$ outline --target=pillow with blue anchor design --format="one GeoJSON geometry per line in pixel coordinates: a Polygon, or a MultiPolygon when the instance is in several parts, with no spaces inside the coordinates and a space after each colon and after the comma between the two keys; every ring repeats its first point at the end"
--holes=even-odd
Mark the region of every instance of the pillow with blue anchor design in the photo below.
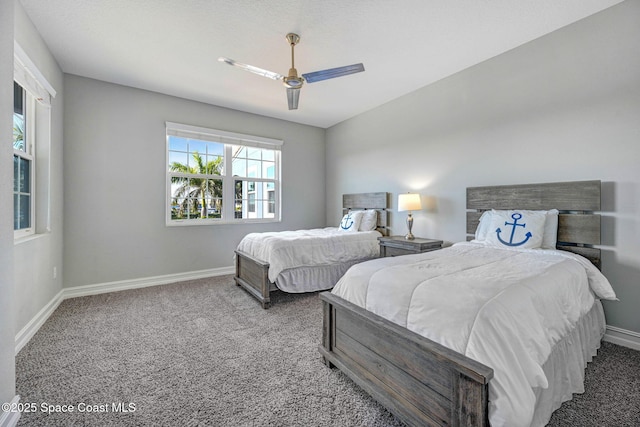
{"type": "Polygon", "coordinates": [[[340,231],[347,232],[357,232],[359,229],[359,227],[362,220],[363,211],[349,211],[342,219],[339,226],[340,231]]]}
{"type": "Polygon", "coordinates": [[[546,216],[544,212],[509,210],[502,211],[494,211],[492,217],[491,223],[487,235],[487,242],[493,246],[505,248],[525,248],[532,249],[541,247],[543,236],[546,216]]]}

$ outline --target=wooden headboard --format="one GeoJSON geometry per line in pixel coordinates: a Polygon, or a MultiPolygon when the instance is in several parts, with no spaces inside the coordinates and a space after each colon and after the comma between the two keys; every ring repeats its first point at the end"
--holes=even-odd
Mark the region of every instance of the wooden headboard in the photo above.
{"type": "Polygon", "coordinates": [[[565,182],[534,184],[476,187],[467,188],[467,241],[472,239],[483,211],[494,209],[504,210],[509,209],[543,210],[556,209],[560,210],[557,240],[557,249],[565,250],[584,256],[600,269],[601,263],[600,249],[592,247],[601,243],[600,226],[600,215],[593,213],[601,210],[601,180],[565,182]]]}
{"type": "Polygon", "coordinates": [[[350,210],[364,210],[373,209],[378,211],[377,220],[377,230],[384,235],[387,235],[388,217],[388,193],[384,192],[377,192],[373,193],[343,194],[343,215],[347,213],[350,210]]]}

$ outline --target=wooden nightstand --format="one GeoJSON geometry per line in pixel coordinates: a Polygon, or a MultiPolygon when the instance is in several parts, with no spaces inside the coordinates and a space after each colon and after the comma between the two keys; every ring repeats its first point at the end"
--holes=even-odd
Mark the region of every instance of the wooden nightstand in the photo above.
{"type": "Polygon", "coordinates": [[[404,236],[385,236],[381,237],[378,237],[380,249],[380,257],[386,257],[404,255],[421,253],[441,249],[443,241],[440,240],[417,238],[410,240],[405,239],[404,236]]]}

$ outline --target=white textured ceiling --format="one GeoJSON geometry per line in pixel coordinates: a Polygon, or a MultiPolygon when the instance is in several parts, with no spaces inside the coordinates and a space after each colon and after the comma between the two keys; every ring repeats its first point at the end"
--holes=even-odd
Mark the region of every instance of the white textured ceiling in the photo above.
{"type": "Polygon", "coordinates": [[[619,0],[239,0],[19,0],[64,72],[282,119],[326,128],[618,3],[619,0]],[[300,34],[301,40],[295,51],[295,64],[299,74],[361,62],[367,71],[349,76],[303,85],[298,110],[288,111],[285,89],[281,83],[231,67],[216,60],[220,55],[285,75],[290,67],[290,49],[284,37],[289,32],[300,34]]]}

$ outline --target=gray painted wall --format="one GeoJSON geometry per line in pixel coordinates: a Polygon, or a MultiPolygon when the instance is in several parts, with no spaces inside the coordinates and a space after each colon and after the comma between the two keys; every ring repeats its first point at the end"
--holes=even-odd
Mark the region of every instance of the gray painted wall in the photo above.
{"type": "MultiPolygon", "coordinates": [[[[2,49],[2,84],[1,95],[2,103],[1,116],[4,124],[6,114],[4,100],[11,99],[13,75],[13,48],[14,38],[58,93],[57,97],[52,100],[51,121],[51,147],[44,157],[38,155],[38,160],[50,165],[49,177],[38,176],[37,180],[48,187],[50,202],[50,231],[14,244],[12,210],[3,212],[0,239],[2,243],[0,269],[3,278],[0,290],[2,294],[0,306],[2,333],[0,339],[2,350],[0,379],[4,401],[6,392],[5,385],[13,389],[15,379],[14,364],[15,336],[37,313],[62,290],[62,239],[63,235],[62,200],[62,133],[63,75],[55,60],[18,1],[2,2],[2,49]],[[5,85],[5,65],[10,67],[10,86],[5,85]],[[5,352],[10,353],[10,362],[5,370],[5,352]],[[53,266],[58,266],[58,277],[53,279],[53,266]],[[5,327],[11,327],[10,337],[4,334],[5,327]],[[6,220],[11,231],[5,231],[6,220]],[[5,322],[4,316],[12,316],[5,322]],[[5,50],[10,45],[10,51],[5,50]]],[[[10,178],[1,180],[2,200],[12,200],[13,167],[10,163],[7,168],[1,167],[2,174],[11,174],[10,178]]],[[[12,161],[10,146],[3,145],[2,165],[12,161]]]]}
{"type": "MultiPolygon", "coordinates": [[[[16,333],[22,329],[37,313],[61,291],[63,282],[62,260],[63,254],[63,139],[63,74],[47,47],[20,4],[16,1],[15,12],[15,39],[47,80],[58,93],[51,103],[51,143],[49,152],[44,158],[38,154],[38,161],[48,162],[50,167],[48,180],[41,176],[36,179],[42,191],[47,184],[49,187],[50,211],[50,232],[39,234],[34,238],[14,245],[15,299],[16,333]],[[52,274],[55,266],[57,270],[56,279],[52,274]]],[[[42,213],[39,208],[37,213],[42,213]]]]}
{"type": "MultiPolygon", "coordinates": [[[[14,323],[13,248],[13,209],[6,209],[13,197],[13,171],[12,146],[3,142],[0,146],[0,199],[4,208],[0,210],[0,402],[10,402],[15,394],[14,323]]],[[[13,1],[0,1],[0,63],[0,141],[8,141],[11,137],[10,130],[12,121],[13,105],[13,66],[14,6],[13,1]]]]}
{"type": "Polygon", "coordinates": [[[325,225],[325,190],[324,129],[301,125],[76,76],[65,75],[65,172],[64,176],[65,202],[64,270],[66,287],[96,284],[233,266],[233,251],[243,236],[250,232],[319,227],[325,225]],[[165,121],[176,122],[285,140],[282,150],[282,223],[174,227],[165,227],[165,149],[165,121]]]}
{"type": "MultiPolygon", "coordinates": [[[[604,302],[608,324],[640,333],[640,317],[636,314],[640,299],[640,84],[640,1],[627,1],[581,21],[335,126],[327,130],[327,217],[336,216],[340,209],[340,195],[346,192],[387,191],[392,193],[392,208],[396,209],[398,192],[419,191],[432,206],[415,214],[413,234],[452,242],[465,240],[465,187],[472,186],[598,179],[603,180],[603,270],[618,294],[620,302],[604,302]]],[[[405,213],[391,213],[392,234],[405,234],[405,213]]]]}

